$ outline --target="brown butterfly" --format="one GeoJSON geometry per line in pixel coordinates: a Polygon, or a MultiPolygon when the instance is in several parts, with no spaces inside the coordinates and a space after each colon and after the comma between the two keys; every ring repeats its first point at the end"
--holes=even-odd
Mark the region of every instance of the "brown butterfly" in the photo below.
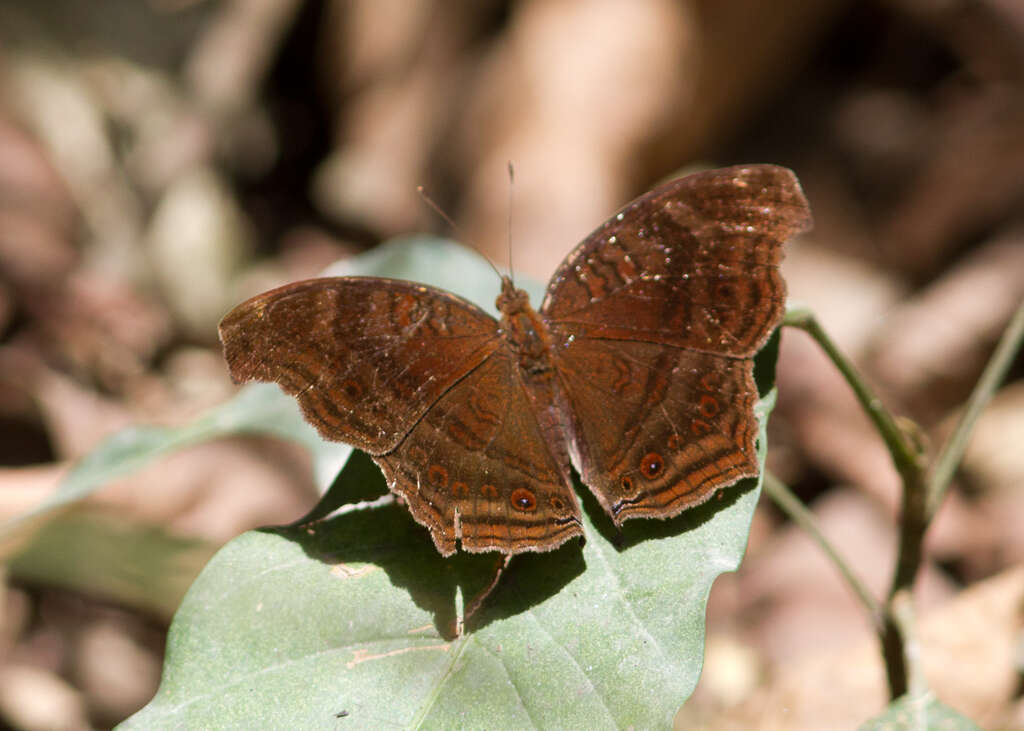
{"type": "Polygon", "coordinates": [[[810,211],[794,174],[785,168],[756,164],[709,171],[674,180],[636,199],[580,243],[554,273],[539,311],[506,276],[496,303],[501,320],[453,294],[409,281],[361,277],[323,278],[292,283],[252,298],[229,313],[219,326],[226,359],[234,381],[273,381],[298,399],[305,416],[326,439],[348,443],[370,454],[417,521],[427,527],[439,552],[447,557],[457,549],[515,553],[551,550],[583,532],[579,505],[572,488],[570,461],[615,524],[636,517],[668,518],[707,500],[716,490],[756,474],[753,357],[784,316],[785,285],[778,268],[783,241],[811,226],[810,211]]]}

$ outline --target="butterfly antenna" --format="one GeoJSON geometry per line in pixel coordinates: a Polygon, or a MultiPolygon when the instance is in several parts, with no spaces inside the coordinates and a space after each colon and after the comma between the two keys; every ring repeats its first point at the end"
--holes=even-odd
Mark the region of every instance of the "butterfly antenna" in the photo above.
{"type": "Polygon", "coordinates": [[[424,186],[418,185],[417,191],[425,203],[443,220],[444,220],[459,239],[459,240],[468,245],[487,260],[488,263],[498,276],[502,277],[500,272],[490,258],[486,256],[480,247],[472,242],[468,241],[460,229],[453,220],[426,192],[424,186]]]}
{"type": "Polygon", "coordinates": [[[512,223],[514,203],[514,168],[513,164],[510,160],[507,165],[509,180],[508,209],[507,218],[507,250],[510,278],[514,283],[514,269],[512,257],[512,223]]]}

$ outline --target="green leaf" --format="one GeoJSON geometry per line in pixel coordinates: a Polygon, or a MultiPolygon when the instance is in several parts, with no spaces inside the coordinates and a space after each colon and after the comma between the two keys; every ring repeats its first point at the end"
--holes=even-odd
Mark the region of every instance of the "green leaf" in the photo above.
{"type": "Polygon", "coordinates": [[[242,433],[263,433],[297,441],[306,446],[313,454],[317,475],[325,476],[324,483],[328,484],[351,452],[351,447],[324,441],[303,419],[297,404],[282,393],[275,384],[255,384],[240,390],[235,398],[211,411],[187,426],[178,428],[143,426],[130,427],[115,434],[78,462],[53,493],[41,504],[6,523],[0,533],[6,534],[32,518],[40,517],[81,500],[113,480],[133,473],[156,459],[188,446],[219,437],[242,433]]]}
{"type": "Polygon", "coordinates": [[[905,695],[890,704],[882,714],[860,725],[860,731],[979,731],[980,727],[971,720],[938,700],[932,692],[916,696],[905,695]]]}
{"type": "MultiPolygon", "coordinates": [[[[694,688],[702,665],[706,600],[714,577],[739,565],[760,487],[749,481],[670,521],[630,521],[618,535],[588,492],[582,489],[587,537],[582,549],[575,540],[552,553],[517,556],[462,637],[449,634],[458,608],[489,582],[496,557],[492,554],[439,557],[426,533],[398,503],[347,512],[322,523],[247,533],[220,550],[190,590],[170,629],[163,680],[155,698],[122,728],[230,728],[257,722],[263,728],[334,728],[342,711],[353,727],[498,728],[541,727],[669,727],[677,710],[694,688]]],[[[383,481],[368,460],[353,460],[333,490],[345,485],[363,497],[384,491],[383,481]]],[[[758,406],[763,461],[764,424],[774,400],[774,390],[758,406]]]]}
{"type": "Polygon", "coordinates": [[[206,542],[173,535],[158,526],[130,523],[121,518],[96,511],[79,510],[60,514],[53,520],[46,523],[8,564],[9,569],[19,580],[76,590],[127,606],[139,608],[169,619],[178,607],[189,586],[218,547],[206,542]]]}

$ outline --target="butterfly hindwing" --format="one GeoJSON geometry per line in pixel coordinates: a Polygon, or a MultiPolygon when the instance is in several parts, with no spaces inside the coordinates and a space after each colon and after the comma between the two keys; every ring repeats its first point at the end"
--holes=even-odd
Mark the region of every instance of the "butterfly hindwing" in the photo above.
{"type": "Polygon", "coordinates": [[[757,395],[750,361],[659,345],[618,340],[579,339],[570,344],[559,359],[558,374],[573,405],[578,456],[583,480],[616,523],[635,517],[669,517],[707,500],[717,488],[758,473],[755,449],[756,427],[750,416],[757,395]]]}
{"type": "Polygon", "coordinates": [[[498,550],[505,553],[550,550],[574,535],[582,535],[579,508],[571,487],[567,459],[552,454],[553,439],[546,437],[525,389],[518,387],[517,365],[508,352],[501,349],[456,384],[437,401],[394,451],[376,458],[393,490],[403,496],[416,520],[427,526],[440,553],[447,556],[454,551],[457,537],[464,549],[472,551],[498,550]]]}

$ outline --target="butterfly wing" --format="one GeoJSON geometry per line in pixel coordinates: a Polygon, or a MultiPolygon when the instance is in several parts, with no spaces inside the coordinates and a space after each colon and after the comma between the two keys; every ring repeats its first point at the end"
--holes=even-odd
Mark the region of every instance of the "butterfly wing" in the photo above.
{"type": "Polygon", "coordinates": [[[257,381],[275,382],[299,401],[306,419],[327,439],[349,443],[373,455],[391,451],[440,396],[502,345],[496,336],[497,322],[477,307],[453,295],[407,281],[357,277],[311,279],[290,284],[256,296],[232,310],[220,323],[220,335],[231,376],[236,382],[257,381]]]}
{"type": "Polygon", "coordinates": [[[575,456],[585,482],[616,522],[639,516],[668,517],[707,499],[716,489],[758,472],[754,449],[756,429],[752,409],[757,396],[751,359],[781,321],[784,312],[785,284],[778,270],[784,240],[810,227],[810,210],[793,173],[775,166],[744,166],[705,172],[673,181],[637,199],[584,240],[555,272],[541,310],[555,340],[556,368],[572,412],[575,456]]]}
{"type": "Polygon", "coordinates": [[[376,458],[393,489],[405,498],[415,518],[428,527],[440,554],[451,555],[458,537],[464,550],[514,553],[551,550],[582,532],[578,503],[572,490],[567,460],[560,460],[550,451],[551,440],[546,437],[525,389],[519,386],[518,365],[508,350],[498,350],[468,376],[457,383],[436,402],[394,451],[376,458]]]}
{"type": "Polygon", "coordinates": [[[670,517],[707,499],[717,489],[758,472],[755,450],[756,424],[751,415],[757,393],[749,362],[658,344],[619,340],[579,339],[570,344],[560,359],[559,375],[574,411],[576,457],[583,479],[615,522],[636,517],[670,517]]]}
{"type": "Polygon", "coordinates": [[[305,416],[326,439],[349,443],[369,453],[383,470],[390,488],[405,499],[415,519],[428,528],[440,553],[451,555],[459,537],[467,550],[499,550],[507,553],[551,549],[581,532],[578,509],[565,469],[549,450],[494,319],[474,305],[446,292],[402,280],[351,277],[314,279],[287,285],[250,299],[226,315],[219,328],[225,356],[234,381],[274,381],[298,400],[305,416]]]}

